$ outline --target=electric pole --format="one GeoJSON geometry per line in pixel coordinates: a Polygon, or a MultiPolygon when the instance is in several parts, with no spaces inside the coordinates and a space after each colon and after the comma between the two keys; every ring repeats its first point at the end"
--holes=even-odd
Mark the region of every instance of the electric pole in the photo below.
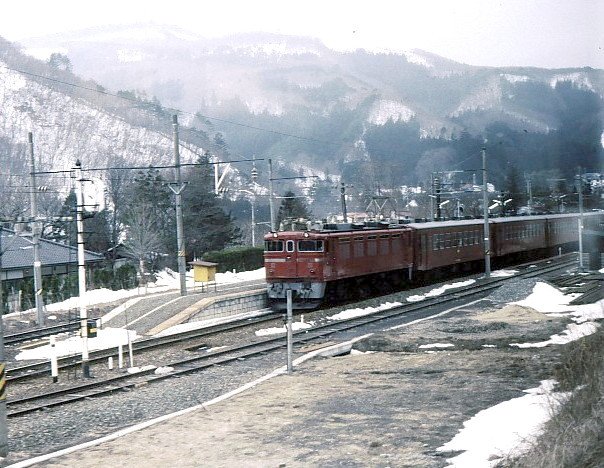
{"type": "Polygon", "coordinates": [[[276,223],[274,206],[273,195],[273,178],[272,163],[272,159],[268,158],[269,172],[269,207],[270,211],[271,231],[275,233],[276,229],[275,225],[276,223]]]}
{"type": "Polygon", "coordinates": [[[481,150],[482,154],[483,189],[483,204],[484,226],[484,247],[485,269],[485,277],[489,278],[491,273],[490,268],[490,248],[489,215],[488,208],[487,177],[486,154],[486,148],[484,145],[481,150]]]}
{"type": "Polygon", "coordinates": [[[434,173],[431,173],[431,187],[429,199],[430,199],[430,221],[434,221],[434,193],[435,192],[434,187],[434,173]]]}
{"type": "Polygon", "coordinates": [[[1,243],[2,239],[2,228],[0,225],[0,457],[7,457],[8,453],[8,438],[7,417],[6,394],[6,369],[4,343],[3,316],[4,312],[2,293],[2,247],[1,243]]]}
{"type": "Polygon", "coordinates": [[[181,168],[179,148],[179,132],[177,115],[173,115],[174,147],[175,170],[176,182],[174,188],[171,184],[170,187],[175,196],[177,231],[177,258],[180,283],[180,292],[181,296],[187,295],[186,282],[186,264],[184,234],[181,194],[185,187],[181,180],[181,168]]]}
{"type": "Polygon", "coordinates": [[[582,169],[580,166],[578,169],[578,186],[579,208],[579,218],[578,222],[579,240],[579,271],[582,272],[584,271],[583,256],[583,241],[582,237],[583,227],[583,186],[582,169]]]}
{"type": "Polygon", "coordinates": [[[345,183],[341,181],[341,186],[340,190],[341,194],[341,201],[343,218],[343,222],[346,223],[348,219],[346,201],[345,194],[346,190],[345,183]]]}
{"type": "Polygon", "coordinates": [[[34,262],[33,265],[35,302],[37,314],[37,322],[38,326],[44,326],[44,313],[43,292],[40,255],[40,244],[39,240],[41,232],[40,224],[37,218],[37,190],[35,164],[33,141],[33,137],[32,132],[28,132],[28,141],[30,156],[30,185],[31,183],[30,192],[31,218],[32,226],[32,235],[34,262]]]}
{"type": "Polygon", "coordinates": [[[85,302],[86,282],[85,255],[83,234],[84,230],[83,221],[84,202],[83,193],[83,184],[81,163],[78,159],[75,164],[76,199],[77,201],[76,214],[77,236],[78,264],[79,305],[80,317],[80,323],[82,342],[82,373],[84,377],[89,378],[90,374],[88,344],[87,310],[85,302]]]}
{"type": "Polygon", "coordinates": [[[256,243],[255,239],[256,235],[255,207],[256,195],[256,185],[258,176],[258,172],[256,168],[255,161],[255,154],[253,157],[253,161],[251,173],[252,184],[251,213],[251,218],[252,228],[251,232],[252,236],[252,246],[255,247],[256,243]]]}
{"type": "Polygon", "coordinates": [[[528,204],[528,214],[531,215],[532,213],[533,202],[532,193],[532,189],[531,180],[529,176],[525,176],[526,178],[528,201],[527,206],[528,204]]]}
{"type": "Polygon", "coordinates": [[[441,178],[438,177],[434,178],[436,202],[436,217],[438,221],[442,217],[441,204],[441,188],[440,179],[441,178]]]}

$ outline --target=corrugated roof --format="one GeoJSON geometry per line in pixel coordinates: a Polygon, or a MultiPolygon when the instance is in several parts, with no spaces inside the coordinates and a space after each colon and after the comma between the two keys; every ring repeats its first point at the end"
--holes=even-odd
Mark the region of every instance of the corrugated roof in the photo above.
{"type": "MultiPolygon", "coordinates": [[[[2,269],[7,270],[16,269],[31,268],[34,262],[33,249],[33,244],[31,236],[16,235],[13,231],[1,230],[1,237],[2,263],[2,269]]],[[[40,260],[43,266],[47,266],[73,263],[77,264],[77,248],[40,238],[40,260]]],[[[103,255],[89,251],[85,251],[85,262],[98,262],[104,259],[103,255]]]]}

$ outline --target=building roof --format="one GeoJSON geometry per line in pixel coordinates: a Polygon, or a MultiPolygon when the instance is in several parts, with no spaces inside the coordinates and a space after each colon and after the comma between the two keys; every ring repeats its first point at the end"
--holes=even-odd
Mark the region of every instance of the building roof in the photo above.
{"type": "MultiPolygon", "coordinates": [[[[1,239],[0,251],[2,252],[1,261],[2,270],[7,270],[29,268],[33,267],[34,259],[33,244],[31,235],[17,235],[12,231],[1,229],[1,239]]],[[[61,265],[71,263],[77,264],[77,248],[41,238],[40,237],[39,249],[40,261],[43,266],[61,265]]],[[[89,251],[85,251],[85,262],[98,262],[104,260],[104,255],[89,251]]]]}
{"type": "Polygon", "coordinates": [[[210,267],[214,267],[218,265],[218,263],[209,262],[201,260],[194,260],[190,262],[187,262],[191,265],[196,266],[210,267]]]}

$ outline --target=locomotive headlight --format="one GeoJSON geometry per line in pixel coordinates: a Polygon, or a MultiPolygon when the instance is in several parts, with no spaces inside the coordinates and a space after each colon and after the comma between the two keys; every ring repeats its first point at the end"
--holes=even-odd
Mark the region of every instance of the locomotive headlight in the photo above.
{"type": "Polygon", "coordinates": [[[309,233],[308,232],[304,232],[303,236],[306,238],[309,237],[309,233]]]}
{"type": "Polygon", "coordinates": [[[276,238],[278,237],[278,234],[275,232],[273,232],[273,237],[276,238]]]}

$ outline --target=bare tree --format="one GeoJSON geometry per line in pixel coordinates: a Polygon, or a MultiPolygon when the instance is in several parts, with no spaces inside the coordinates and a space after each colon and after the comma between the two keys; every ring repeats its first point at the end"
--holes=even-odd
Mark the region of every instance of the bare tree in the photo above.
{"type": "Polygon", "coordinates": [[[138,261],[138,267],[141,281],[146,285],[146,262],[152,259],[164,250],[164,246],[162,242],[154,221],[151,207],[147,205],[140,205],[135,209],[131,210],[126,216],[127,226],[127,238],[123,244],[126,255],[138,261]]]}
{"type": "Polygon", "coordinates": [[[120,228],[123,209],[126,204],[127,192],[132,177],[129,171],[118,169],[127,166],[125,159],[119,156],[114,156],[109,157],[108,164],[112,169],[107,170],[106,190],[109,206],[109,210],[111,214],[110,219],[111,243],[113,247],[112,254],[112,259],[115,261],[116,247],[119,243],[121,232],[120,228]]]}

